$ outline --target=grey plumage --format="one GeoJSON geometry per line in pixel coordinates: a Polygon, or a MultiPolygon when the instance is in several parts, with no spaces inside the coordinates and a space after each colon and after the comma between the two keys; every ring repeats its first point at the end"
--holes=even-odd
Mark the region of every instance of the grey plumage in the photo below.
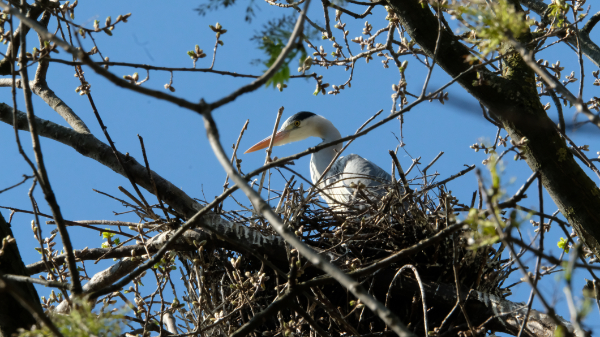
{"type": "MultiPolygon", "coordinates": [[[[350,154],[337,160],[326,175],[319,187],[325,192],[321,194],[331,207],[352,204],[356,201],[365,196],[373,200],[378,199],[387,192],[386,188],[391,182],[391,176],[385,171],[365,158],[355,154],[350,154]],[[358,190],[362,190],[362,195],[358,190]]],[[[313,183],[315,183],[315,178],[313,177],[313,183]]]]}

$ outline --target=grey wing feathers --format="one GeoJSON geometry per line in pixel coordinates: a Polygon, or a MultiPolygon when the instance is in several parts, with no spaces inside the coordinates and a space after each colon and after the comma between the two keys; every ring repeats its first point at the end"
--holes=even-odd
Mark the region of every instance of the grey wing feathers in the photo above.
{"type": "Polygon", "coordinates": [[[351,202],[354,198],[357,186],[362,186],[366,188],[362,190],[369,196],[380,197],[386,192],[385,188],[391,181],[391,176],[385,171],[368,160],[355,154],[351,154],[337,160],[332,167],[326,177],[324,189],[329,196],[325,198],[329,204],[335,203],[339,205],[340,203],[345,204],[351,202]]]}

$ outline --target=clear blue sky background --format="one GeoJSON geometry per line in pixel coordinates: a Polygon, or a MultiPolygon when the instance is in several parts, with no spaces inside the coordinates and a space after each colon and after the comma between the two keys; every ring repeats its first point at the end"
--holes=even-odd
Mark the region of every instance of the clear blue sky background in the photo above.
{"type": "MultiPolygon", "coordinates": [[[[200,16],[194,10],[201,2],[178,2],[104,1],[80,3],[76,11],[76,22],[91,28],[96,18],[102,23],[109,14],[114,19],[120,14],[132,13],[128,23],[117,24],[112,37],[100,33],[96,37],[101,52],[111,60],[175,67],[192,67],[192,61],[185,53],[198,44],[209,56],[198,61],[197,67],[209,67],[216,36],[207,26],[219,22],[228,32],[221,37],[225,44],[218,49],[215,69],[260,75],[265,67],[261,65],[251,65],[250,61],[264,56],[250,39],[265,21],[292,12],[257,1],[256,16],[251,24],[244,21],[246,3],[200,16]]],[[[118,150],[129,153],[141,162],[142,158],[137,134],[144,137],[151,168],[193,197],[211,199],[222,192],[225,175],[209,148],[200,116],[171,104],[116,87],[86,68],[86,78],[92,84],[91,91],[98,109],[118,150]]],[[[378,110],[384,110],[378,121],[390,112],[392,85],[398,82],[398,73],[393,66],[385,70],[378,57],[369,64],[362,60],[357,61],[352,87],[338,95],[312,96],[316,83],[311,79],[292,79],[284,91],[262,88],[213,112],[228,153],[246,119],[251,120],[240,146],[241,152],[271,133],[278,107],[285,106],[284,119],[299,111],[311,111],[329,118],[344,135],[349,135],[378,110]]],[[[441,150],[445,153],[429,172],[438,171],[442,180],[473,163],[484,169],[480,162],[487,157],[468,148],[471,144],[482,141],[492,142],[497,129],[483,118],[477,102],[458,85],[449,87],[450,101],[443,105],[436,101],[422,104],[405,115],[404,134],[405,150],[413,157],[420,157],[424,168],[441,150]]],[[[50,179],[65,218],[71,220],[107,219],[138,221],[132,214],[116,216],[112,213],[126,211],[118,202],[91,191],[95,189],[123,198],[117,187],[132,189],[127,180],[109,169],[63,145],[49,140],[43,140],[42,144],[50,179]]],[[[175,95],[195,102],[201,99],[212,102],[225,96],[250,80],[203,73],[174,73],[175,95]]],[[[86,98],[73,91],[80,84],[71,67],[52,63],[47,78],[50,86],[85,122],[97,138],[105,140],[86,98]]],[[[362,155],[385,169],[392,168],[388,150],[398,146],[399,122],[393,121],[353,143],[346,152],[362,155]]],[[[23,174],[32,173],[17,151],[12,128],[2,123],[0,127],[0,189],[18,182],[23,174]]],[[[12,219],[13,229],[26,264],[38,261],[39,255],[33,249],[36,244],[30,229],[31,215],[17,214],[12,219]]],[[[503,179],[507,194],[513,194],[532,172],[524,162],[515,162],[508,155],[503,179]]],[[[563,317],[568,317],[559,273],[542,283],[541,288],[563,317]]],[[[563,76],[575,70],[575,77],[580,77],[574,52],[563,46],[538,55],[553,63],[560,59],[564,67],[563,76]]],[[[29,183],[0,195],[0,206],[32,209],[27,195],[29,183]]],[[[578,145],[590,144],[590,157],[600,149],[600,131],[588,126],[569,134],[578,145]]],[[[476,189],[476,177],[471,173],[447,186],[466,205],[476,189]]],[[[76,249],[100,246],[102,238],[87,230],[69,227],[76,249]]],[[[424,67],[408,56],[409,64],[407,75],[410,91],[418,95],[423,83],[424,67]]],[[[313,68],[329,84],[343,84],[350,75],[342,69],[313,68]]],[[[35,115],[63,125],[67,124],[40,99],[34,96],[35,115]]],[[[318,143],[317,138],[275,149],[273,154],[280,157],[298,152],[318,143]]],[[[265,157],[263,151],[240,156],[244,173],[262,165],[265,157]]],[[[147,87],[164,90],[163,85],[169,81],[169,72],[151,72],[147,87]]],[[[433,91],[451,79],[437,68],[427,90],[433,91]]],[[[360,35],[364,22],[342,16],[350,29],[349,39],[360,35]]],[[[376,30],[385,26],[383,8],[377,8],[368,19],[376,30]]],[[[557,256],[556,242],[562,233],[554,225],[546,243],[557,256]]],[[[517,286],[512,301],[526,301],[530,290],[527,286],[517,286]]],[[[319,3],[315,1],[308,16],[323,24],[323,13],[319,3]]],[[[534,185],[522,205],[537,209],[537,193],[534,185]]],[[[308,157],[296,161],[295,170],[309,178],[308,157]]],[[[113,261],[103,261],[95,267],[88,261],[88,273],[108,267],[113,261]]],[[[11,104],[10,88],[1,88],[0,101],[11,104]]],[[[111,71],[120,76],[135,73],[134,69],[111,67],[111,71]]],[[[598,330],[596,307],[587,321],[588,326],[598,330]]],[[[400,149],[399,160],[406,169],[411,163],[411,158],[400,149]]],[[[527,223],[521,228],[525,239],[534,237],[533,228],[527,223]]],[[[38,187],[36,197],[43,212],[50,213],[38,187]]],[[[557,208],[546,193],[545,212],[552,213],[557,208]]],[[[584,98],[599,94],[587,80],[584,98]]],[[[597,69],[584,58],[586,79],[597,69]]],[[[26,148],[31,147],[29,134],[20,132],[26,148]]],[[[282,179],[273,178],[272,187],[283,189],[282,179]]],[[[37,45],[37,38],[30,35],[28,51],[37,45]]],[[[24,110],[22,91],[18,91],[19,109],[24,110]]],[[[600,44],[599,27],[592,34],[593,40],[600,44]]],[[[574,109],[565,109],[566,120],[571,121],[574,109]]],[[[598,3],[590,2],[593,14],[600,9],[598,3]]],[[[553,106],[548,114],[556,121],[556,111],[553,106]]],[[[55,227],[43,225],[45,236],[55,227]]],[[[529,257],[524,261],[533,269],[534,259],[529,257]]],[[[71,59],[63,52],[52,57],[71,59]]],[[[325,40],[323,45],[329,53],[333,49],[325,40]]],[[[47,295],[49,291],[41,287],[39,295],[47,295]]],[[[569,86],[572,92],[578,91],[576,83],[569,86]]],[[[7,220],[9,213],[6,209],[0,211],[7,220]]],[[[581,282],[577,282],[576,294],[580,294],[581,282]]],[[[359,49],[356,44],[351,44],[355,54],[359,49]]],[[[595,182],[599,179],[586,169],[595,182]]],[[[89,37],[82,42],[89,48],[89,37]]],[[[318,45],[323,41],[314,39],[313,43],[318,45]]],[[[517,270],[515,280],[522,276],[517,270]]]]}

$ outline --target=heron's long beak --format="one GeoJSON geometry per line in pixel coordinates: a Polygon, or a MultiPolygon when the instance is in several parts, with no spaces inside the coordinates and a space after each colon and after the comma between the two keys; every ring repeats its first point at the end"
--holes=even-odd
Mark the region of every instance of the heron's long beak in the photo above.
{"type": "MultiPolygon", "coordinates": [[[[267,137],[267,138],[261,141],[254,145],[246,151],[243,153],[245,154],[257,151],[268,147],[270,143],[271,137],[267,137]]],[[[278,131],[274,137],[273,146],[282,145],[281,143],[288,137],[289,133],[290,132],[285,130],[283,131],[278,131]]]]}

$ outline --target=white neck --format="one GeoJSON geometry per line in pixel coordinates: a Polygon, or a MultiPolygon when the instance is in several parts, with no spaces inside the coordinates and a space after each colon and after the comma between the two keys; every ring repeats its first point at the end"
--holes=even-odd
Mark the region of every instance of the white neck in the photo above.
{"type": "MultiPolygon", "coordinates": [[[[313,154],[312,153],[310,167],[311,178],[312,182],[316,184],[323,172],[331,162],[337,153],[341,151],[343,144],[341,143],[325,148],[313,154]]],[[[320,124],[320,137],[323,141],[319,145],[340,139],[342,134],[335,128],[331,122],[323,118],[320,124]]]]}

